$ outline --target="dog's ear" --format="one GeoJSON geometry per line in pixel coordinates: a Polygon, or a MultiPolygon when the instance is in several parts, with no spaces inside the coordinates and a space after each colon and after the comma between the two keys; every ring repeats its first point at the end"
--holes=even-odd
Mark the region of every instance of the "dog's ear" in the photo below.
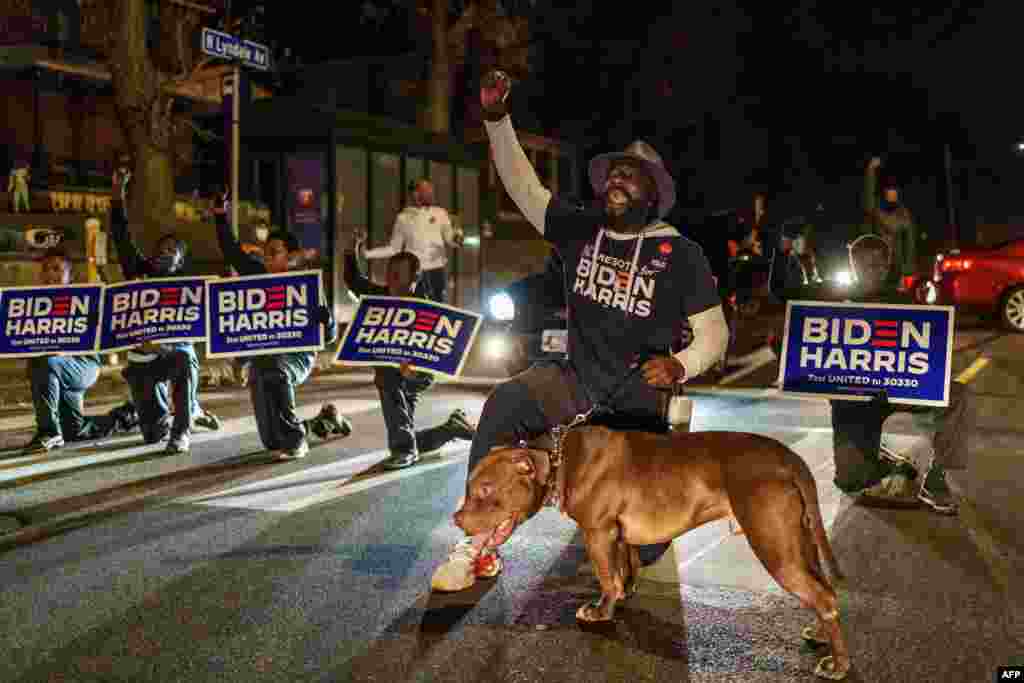
{"type": "Polygon", "coordinates": [[[513,464],[514,464],[516,473],[523,476],[534,477],[536,473],[536,466],[528,451],[523,450],[514,457],[513,464]]]}

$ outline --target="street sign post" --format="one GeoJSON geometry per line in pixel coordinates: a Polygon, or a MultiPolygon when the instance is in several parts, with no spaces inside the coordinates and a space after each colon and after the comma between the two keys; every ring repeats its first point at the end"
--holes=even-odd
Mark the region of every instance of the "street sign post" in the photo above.
{"type": "MultiPolygon", "coordinates": [[[[204,27],[202,32],[201,49],[207,55],[232,61],[234,65],[231,89],[232,99],[232,149],[231,172],[231,224],[234,235],[238,236],[239,175],[240,141],[240,116],[241,80],[240,65],[265,70],[270,69],[270,52],[267,46],[240,38],[227,33],[204,27]]],[[[224,94],[228,94],[226,87],[224,94]]]]}

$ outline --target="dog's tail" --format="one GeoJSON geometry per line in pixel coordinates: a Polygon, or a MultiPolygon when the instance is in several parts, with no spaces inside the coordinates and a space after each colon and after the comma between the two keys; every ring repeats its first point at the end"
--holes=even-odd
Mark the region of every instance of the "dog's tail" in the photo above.
{"type": "Polygon", "coordinates": [[[804,506],[804,524],[811,533],[816,546],[826,562],[835,582],[843,582],[845,577],[834,554],[824,526],[815,480],[805,462],[796,453],[791,454],[800,463],[794,469],[794,480],[803,500],[804,506]]]}

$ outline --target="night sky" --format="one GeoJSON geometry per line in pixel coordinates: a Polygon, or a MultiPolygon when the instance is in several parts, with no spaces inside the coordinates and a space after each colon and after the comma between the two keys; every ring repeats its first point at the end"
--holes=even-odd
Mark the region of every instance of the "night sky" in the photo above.
{"type": "MultiPolygon", "coordinates": [[[[753,189],[766,189],[781,211],[799,211],[819,201],[856,207],[860,175],[867,158],[877,153],[889,160],[888,171],[904,183],[906,200],[925,223],[944,223],[943,144],[951,144],[960,224],[1024,216],[1018,201],[1017,180],[1024,177],[1024,159],[1014,153],[1014,144],[1024,137],[1015,52],[1020,26],[1014,3],[955,2],[917,6],[892,2],[875,7],[864,3],[798,3],[787,12],[769,3],[575,2],[567,9],[544,8],[535,19],[537,79],[544,88],[527,103],[546,134],[582,141],[587,154],[623,147],[638,136],[655,144],[683,185],[681,208],[689,215],[744,204],[753,189]]],[[[276,39],[291,46],[308,61],[372,54],[399,54],[416,48],[406,15],[366,10],[408,3],[339,3],[331,22],[318,22],[314,14],[288,13],[281,3],[273,3],[269,23],[276,39]]]]}

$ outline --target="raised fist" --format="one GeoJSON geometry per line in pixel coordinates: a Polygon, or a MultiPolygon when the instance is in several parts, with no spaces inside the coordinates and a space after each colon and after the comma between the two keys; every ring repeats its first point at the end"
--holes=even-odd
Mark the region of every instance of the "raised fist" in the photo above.
{"type": "Polygon", "coordinates": [[[507,100],[511,85],[511,79],[507,74],[499,70],[492,70],[486,74],[482,80],[480,94],[484,118],[493,121],[501,120],[507,113],[507,100]]]}

